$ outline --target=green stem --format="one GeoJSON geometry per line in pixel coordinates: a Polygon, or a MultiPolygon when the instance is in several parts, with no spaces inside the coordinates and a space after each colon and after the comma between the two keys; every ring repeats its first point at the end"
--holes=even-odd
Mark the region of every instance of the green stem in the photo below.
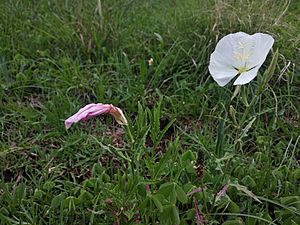
{"type": "Polygon", "coordinates": [[[207,214],[209,217],[209,213],[206,200],[204,187],[203,182],[201,179],[201,187],[202,191],[201,189],[203,196],[203,198],[204,208],[206,212],[206,216],[207,214]]]}
{"type": "Polygon", "coordinates": [[[131,145],[133,145],[135,141],[134,140],[133,136],[129,127],[128,126],[124,126],[126,127],[126,130],[129,136],[131,143],[131,145]]]}
{"type": "Polygon", "coordinates": [[[250,110],[257,101],[259,96],[257,95],[254,96],[254,97],[248,106],[247,106],[245,111],[240,122],[240,127],[242,127],[244,123],[247,118],[248,114],[249,114],[250,110]]]}

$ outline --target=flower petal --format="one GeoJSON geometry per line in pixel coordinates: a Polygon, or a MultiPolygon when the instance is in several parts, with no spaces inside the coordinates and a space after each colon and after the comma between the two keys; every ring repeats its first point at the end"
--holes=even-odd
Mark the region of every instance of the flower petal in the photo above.
{"type": "Polygon", "coordinates": [[[219,86],[223,87],[227,84],[233,79],[235,75],[234,76],[226,77],[218,78],[214,78],[215,82],[216,81],[219,86]]]}
{"type": "Polygon", "coordinates": [[[238,71],[231,65],[226,62],[226,60],[223,55],[215,51],[211,55],[209,67],[208,66],[211,75],[213,78],[218,84],[219,85],[223,87],[224,86],[232,79],[238,74],[238,71]]]}
{"type": "Polygon", "coordinates": [[[261,33],[257,33],[253,35],[249,35],[242,32],[230,34],[221,39],[218,43],[215,50],[211,55],[210,60],[209,71],[215,81],[221,86],[226,85],[233,77],[239,73],[242,73],[236,80],[234,84],[245,84],[251,81],[257,74],[258,70],[265,60],[274,42],[274,40],[270,35],[261,33]],[[244,73],[245,70],[250,70],[244,73]]]}
{"type": "Polygon", "coordinates": [[[252,53],[249,58],[247,64],[248,67],[251,68],[258,65],[263,64],[264,60],[265,61],[268,54],[273,45],[274,41],[273,37],[267,34],[259,33],[257,33],[251,36],[251,37],[253,40],[253,44],[252,53]]]}
{"type": "Polygon", "coordinates": [[[96,104],[92,103],[93,104],[89,104],[82,108],[76,113],[70,117],[66,120],[65,121],[65,125],[66,129],[69,129],[73,123],[76,123],[80,121],[85,121],[91,118],[99,115],[108,113],[112,114],[119,124],[126,124],[127,126],[127,121],[122,111],[118,108],[110,104],[104,104],[100,103],[96,104]]]}
{"type": "Polygon", "coordinates": [[[217,52],[223,56],[227,63],[236,68],[241,67],[239,66],[244,66],[244,60],[238,60],[236,56],[236,54],[242,54],[242,49],[238,47],[242,44],[246,43],[251,36],[243,32],[236,32],[238,33],[233,33],[225,36],[218,42],[216,47],[215,52],[217,52]]]}
{"type": "Polygon", "coordinates": [[[261,65],[258,66],[254,68],[249,71],[243,73],[238,76],[234,83],[234,85],[241,85],[246,84],[248,83],[256,77],[259,69],[261,65]]]}
{"type": "Polygon", "coordinates": [[[237,68],[245,62],[240,62],[235,58],[235,54],[238,50],[237,49],[238,44],[251,36],[242,32],[237,32],[239,33],[230,34],[222,38],[218,43],[214,52],[211,54],[209,68],[210,73],[215,81],[221,86],[225,86],[232,79],[239,73],[235,68],[237,68]]]}
{"type": "Polygon", "coordinates": [[[126,118],[123,113],[121,109],[112,105],[110,106],[112,107],[109,113],[114,117],[118,124],[123,125],[128,125],[128,123],[126,118]]]}

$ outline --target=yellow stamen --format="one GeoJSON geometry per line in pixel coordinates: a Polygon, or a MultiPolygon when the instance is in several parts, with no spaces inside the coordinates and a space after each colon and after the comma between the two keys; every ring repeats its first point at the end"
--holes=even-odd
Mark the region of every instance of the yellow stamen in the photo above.
{"type": "Polygon", "coordinates": [[[239,73],[240,74],[248,71],[249,69],[245,67],[239,67],[241,68],[237,68],[239,73]]]}

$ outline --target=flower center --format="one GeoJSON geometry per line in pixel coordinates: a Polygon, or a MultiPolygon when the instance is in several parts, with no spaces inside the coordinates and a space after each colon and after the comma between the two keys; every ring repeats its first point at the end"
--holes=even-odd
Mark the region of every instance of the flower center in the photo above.
{"type": "Polygon", "coordinates": [[[240,75],[241,74],[245,72],[249,71],[249,69],[245,67],[241,67],[237,68],[237,69],[240,75]]]}
{"type": "Polygon", "coordinates": [[[235,47],[236,51],[233,51],[233,57],[237,60],[242,62],[246,62],[252,54],[252,44],[251,42],[245,43],[238,42],[238,43],[235,47]]]}

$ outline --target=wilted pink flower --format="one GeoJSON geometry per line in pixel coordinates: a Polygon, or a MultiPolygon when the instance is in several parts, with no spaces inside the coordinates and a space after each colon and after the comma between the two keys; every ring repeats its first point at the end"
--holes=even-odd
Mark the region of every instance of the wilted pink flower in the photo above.
{"type": "Polygon", "coordinates": [[[187,196],[194,195],[194,194],[202,191],[200,188],[195,188],[195,189],[188,193],[187,196]]]}
{"type": "Polygon", "coordinates": [[[104,114],[108,114],[112,115],[119,124],[123,125],[127,125],[128,123],[121,109],[112,105],[113,104],[107,104],[97,103],[99,104],[91,103],[93,104],[89,104],[82,108],[76,113],[70,117],[66,120],[65,121],[65,125],[66,129],[69,129],[73,123],[76,123],[80,121],[85,121],[93,117],[104,114]]]}
{"type": "Polygon", "coordinates": [[[200,211],[200,210],[198,206],[198,200],[197,202],[196,198],[194,198],[194,202],[195,216],[195,221],[197,225],[198,225],[202,224],[201,225],[205,224],[204,218],[200,211]]]}
{"type": "Polygon", "coordinates": [[[225,195],[229,186],[228,184],[225,184],[222,188],[217,194],[217,198],[218,197],[226,196],[225,195]]]}

